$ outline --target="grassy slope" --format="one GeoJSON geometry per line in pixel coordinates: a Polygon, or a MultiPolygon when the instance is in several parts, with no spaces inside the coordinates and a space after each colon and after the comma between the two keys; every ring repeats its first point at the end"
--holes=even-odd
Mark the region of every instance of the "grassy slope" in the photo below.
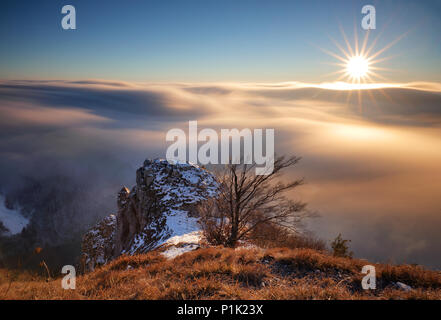
{"type": "Polygon", "coordinates": [[[205,248],[186,253],[172,260],[167,260],[158,252],[153,252],[143,255],[122,257],[91,273],[77,277],[77,290],[62,290],[61,285],[61,278],[49,281],[23,274],[17,275],[12,283],[5,273],[0,273],[0,299],[441,299],[441,272],[425,270],[420,267],[406,265],[398,266],[375,264],[377,272],[377,289],[372,291],[361,290],[362,266],[369,262],[362,260],[333,257],[326,253],[308,249],[253,249],[205,248]],[[400,281],[412,286],[413,290],[409,292],[395,289],[392,282],[400,281]]]}

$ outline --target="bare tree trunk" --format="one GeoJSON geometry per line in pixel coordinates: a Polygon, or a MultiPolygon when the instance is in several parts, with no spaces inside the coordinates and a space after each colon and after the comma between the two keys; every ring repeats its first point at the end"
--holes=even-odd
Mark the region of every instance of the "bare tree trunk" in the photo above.
{"type": "MultiPolygon", "coordinates": [[[[228,240],[227,246],[231,247],[235,247],[237,243],[239,234],[239,216],[237,206],[233,208],[231,208],[231,231],[230,236],[228,240]]],[[[238,199],[234,199],[236,204],[238,199]]]]}
{"type": "Polygon", "coordinates": [[[231,228],[231,233],[228,245],[229,247],[233,247],[233,249],[236,245],[238,236],[238,228],[237,224],[233,221],[231,228]]]}

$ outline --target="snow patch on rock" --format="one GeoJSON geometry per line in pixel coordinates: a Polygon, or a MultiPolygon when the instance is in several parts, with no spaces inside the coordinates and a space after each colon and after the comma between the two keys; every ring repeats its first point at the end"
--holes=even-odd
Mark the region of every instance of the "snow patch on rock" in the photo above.
{"type": "Polygon", "coordinates": [[[171,231],[171,235],[172,237],[184,235],[198,231],[200,228],[198,223],[198,219],[194,217],[189,217],[187,211],[174,210],[167,218],[167,223],[166,221],[167,226],[171,231]]]}
{"type": "Polygon", "coordinates": [[[394,284],[396,288],[406,292],[408,292],[412,290],[412,287],[404,283],[400,282],[398,282],[394,283],[394,284]]]}

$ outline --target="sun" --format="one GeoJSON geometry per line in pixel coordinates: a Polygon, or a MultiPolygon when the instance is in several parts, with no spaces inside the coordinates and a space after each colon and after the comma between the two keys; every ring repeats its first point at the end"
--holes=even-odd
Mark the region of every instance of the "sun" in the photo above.
{"type": "Polygon", "coordinates": [[[388,72],[394,70],[382,67],[378,65],[394,57],[394,56],[385,57],[383,54],[390,48],[407,35],[409,31],[404,33],[378,50],[374,49],[382,33],[378,33],[371,43],[372,44],[368,44],[369,40],[370,30],[365,33],[363,40],[359,43],[357,27],[354,24],[354,42],[352,46],[343,28],[340,23],[340,31],[344,41],[343,45],[338,42],[331,37],[330,39],[339,51],[335,52],[319,47],[320,50],[339,61],[327,64],[339,66],[340,69],[323,76],[339,75],[330,86],[338,90],[344,90],[348,92],[346,101],[349,103],[354,91],[358,97],[358,105],[360,112],[363,112],[363,100],[367,95],[376,106],[375,96],[370,89],[374,89],[377,84],[379,91],[382,94],[389,100],[391,99],[382,88],[389,80],[377,72],[382,71],[388,72]],[[384,81],[379,84],[378,79],[384,81]],[[363,91],[367,92],[364,95],[363,91]]]}
{"type": "Polygon", "coordinates": [[[348,59],[346,66],[346,74],[353,80],[355,80],[359,82],[360,80],[366,78],[369,72],[369,60],[364,57],[360,55],[356,55],[358,56],[353,56],[348,59]]]}
{"type": "Polygon", "coordinates": [[[354,27],[354,46],[351,45],[341,25],[340,26],[340,30],[346,46],[342,45],[332,38],[330,38],[340,52],[336,53],[319,47],[320,50],[340,61],[331,64],[341,67],[340,70],[327,74],[330,75],[341,74],[335,81],[337,82],[343,80],[354,85],[363,84],[375,83],[377,79],[388,80],[383,76],[376,72],[380,70],[387,71],[391,71],[391,69],[380,67],[377,65],[393,57],[378,57],[381,55],[406,35],[407,32],[403,34],[391,42],[381,49],[374,52],[374,48],[381,33],[372,41],[371,45],[368,46],[369,31],[367,31],[363,40],[361,43],[359,43],[357,31],[354,27]]]}

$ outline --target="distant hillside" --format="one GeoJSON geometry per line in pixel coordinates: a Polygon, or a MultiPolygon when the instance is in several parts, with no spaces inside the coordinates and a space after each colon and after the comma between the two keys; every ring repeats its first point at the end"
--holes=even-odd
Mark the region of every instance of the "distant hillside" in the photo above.
{"type": "MultiPolygon", "coordinates": [[[[235,249],[219,247],[206,247],[177,255],[170,255],[170,248],[163,247],[145,254],[130,256],[122,256],[106,265],[98,268],[94,271],[78,277],[76,290],[65,290],[61,288],[61,276],[53,281],[24,274],[15,274],[5,271],[0,271],[0,299],[441,299],[441,273],[437,271],[429,271],[417,266],[406,265],[396,266],[381,264],[375,264],[377,275],[377,289],[369,291],[361,289],[362,266],[370,263],[363,260],[334,257],[327,253],[309,249],[290,249],[282,248],[264,249],[252,247],[235,249]],[[410,287],[398,284],[400,282],[410,287]]],[[[172,246],[179,249],[179,243],[172,246]]]]}

